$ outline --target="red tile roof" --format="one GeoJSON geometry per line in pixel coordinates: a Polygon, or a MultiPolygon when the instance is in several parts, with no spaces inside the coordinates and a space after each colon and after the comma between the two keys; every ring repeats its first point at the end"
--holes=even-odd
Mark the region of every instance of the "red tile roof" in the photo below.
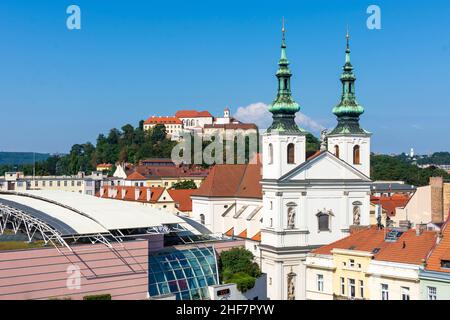
{"type": "Polygon", "coordinates": [[[138,172],[136,171],[133,172],[127,176],[127,180],[135,180],[133,181],[142,180],[146,180],[146,178],[138,172]]]}
{"type": "Polygon", "coordinates": [[[441,267],[442,260],[450,261],[450,214],[446,223],[443,227],[441,233],[442,237],[439,242],[435,246],[428,257],[426,262],[427,264],[425,269],[431,271],[450,273],[450,269],[445,269],[441,267]]]}
{"type": "Polygon", "coordinates": [[[230,229],[224,234],[230,237],[234,236],[234,227],[230,229]]]}
{"type": "Polygon", "coordinates": [[[249,123],[231,123],[227,124],[206,124],[204,125],[204,129],[219,129],[238,130],[238,129],[245,130],[257,130],[258,128],[255,124],[249,123]]]}
{"type": "Polygon", "coordinates": [[[195,189],[179,189],[177,190],[173,189],[169,189],[168,192],[171,197],[177,205],[177,209],[183,212],[191,212],[192,210],[192,203],[191,196],[195,189]]]}
{"type": "MultiPolygon", "coordinates": [[[[157,187],[157,188],[142,187],[124,186],[118,186],[114,187],[104,186],[103,188],[104,192],[102,198],[114,199],[118,200],[143,202],[147,203],[147,190],[150,189],[151,193],[150,203],[154,203],[158,202],[158,201],[165,189],[157,187]],[[109,189],[111,188],[117,190],[117,195],[113,198],[109,196],[109,189]],[[135,195],[136,189],[139,189],[139,196],[136,201],[135,195]],[[122,193],[123,189],[125,192],[125,196],[126,197],[122,198],[122,193]]],[[[100,193],[97,193],[96,196],[100,197],[100,193]]]]}
{"type": "Polygon", "coordinates": [[[209,172],[209,169],[204,169],[195,167],[185,166],[173,166],[163,165],[159,166],[153,165],[145,165],[141,165],[135,166],[133,170],[127,171],[127,174],[131,174],[133,172],[137,172],[145,178],[143,180],[157,179],[166,178],[177,178],[181,179],[185,178],[187,180],[197,178],[203,178],[207,176],[209,172]]]}
{"type": "Polygon", "coordinates": [[[237,237],[245,239],[247,238],[247,229],[244,229],[237,237]]]}
{"type": "Polygon", "coordinates": [[[177,112],[176,112],[175,116],[178,118],[188,118],[207,117],[213,117],[208,111],[204,111],[188,110],[181,110],[177,112]]]}
{"type": "Polygon", "coordinates": [[[182,124],[182,122],[179,118],[175,117],[156,117],[154,116],[149,118],[143,123],[148,125],[153,124],[182,124]]]}
{"type": "Polygon", "coordinates": [[[97,168],[100,167],[112,167],[112,164],[106,163],[100,163],[102,164],[97,164],[97,168]]]}
{"type": "Polygon", "coordinates": [[[374,254],[374,259],[377,260],[403,263],[420,265],[423,259],[425,259],[435,243],[436,233],[432,231],[423,231],[421,235],[417,236],[416,231],[412,229],[407,231],[394,242],[389,242],[384,240],[385,234],[388,230],[378,230],[376,225],[356,232],[345,238],[328,245],[319,248],[312,251],[312,253],[319,254],[331,254],[331,249],[342,249],[364,251],[374,254]],[[378,247],[378,252],[372,252],[378,247]]]}
{"type": "Polygon", "coordinates": [[[257,241],[261,241],[261,232],[258,232],[258,233],[254,235],[251,239],[252,240],[257,241]]]}
{"type": "Polygon", "coordinates": [[[371,202],[375,204],[380,204],[390,217],[395,216],[396,210],[396,208],[402,208],[406,206],[411,197],[407,195],[399,194],[395,194],[389,197],[385,196],[379,197],[372,196],[371,198],[371,202]]]}
{"type": "Polygon", "coordinates": [[[260,182],[262,177],[261,172],[261,163],[259,162],[256,164],[241,164],[229,165],[227,164],[214,166],[207,178],[203,182],[199,189],[198,189],[191,195],[195,196],[216,197],[229,197],[252,198],[262,199],[262,190],[260,182]]]}

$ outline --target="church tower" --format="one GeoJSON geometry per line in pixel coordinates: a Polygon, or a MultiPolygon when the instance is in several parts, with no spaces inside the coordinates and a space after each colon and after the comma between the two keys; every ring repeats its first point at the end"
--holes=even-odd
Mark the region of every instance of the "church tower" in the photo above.
{"type": "Polygon", "coordinates": [[[278,92],[275,101],[270,105],[269,110],[273,116],[273,122],[266,132],[263,136],[263,179],[278,179],[305,161],[306,143],[306,133],[298,127],[295,121],[295,114],[300,110],[300,106],[293,99],[291,93],[291,85],[290,81],[292,74],[289,68],[289,63],[286,53],[285,29],[283,21],[282,34],[281,57],[278,64],[279,66],[276,76],[278,81],[278,92]]]}
{"type": "Polygon", "coordinates": [[[345,63],[343,69],[343,73],[340,78],[342,85],[342,94],[340,103],[333,109],[333,113],[336,115],[338,122],[337,126],[327,135],[328,143],[328,151],[332,153],[339,158],[353,166],[368,177],[370,177],[370,146],[371,134],[359,126],[359,121],[360,117],[364,112],[364,108],[356,102],[355,87],[356,78],[353,72],[353,67],[351,63],[350,57],[349,32],[346,36],[347,42],[345,63]]]}

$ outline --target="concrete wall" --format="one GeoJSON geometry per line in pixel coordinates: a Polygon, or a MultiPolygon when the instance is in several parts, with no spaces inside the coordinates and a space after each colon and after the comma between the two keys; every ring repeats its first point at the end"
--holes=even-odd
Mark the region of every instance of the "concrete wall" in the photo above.
{"type": "Polygon", "coordinates": [[[431,222],[431,186],[418,187],[413,196],[405,207],[406,208],[397,208],[395,217],[390,218],[395,222],[396,227],[400,221],[404,220],[408,220],[415,224],[426,223],[431,222]]]}
{"type": "Polygon", "coordinates": [[[121,244],[114,244],[112,249],[100,244],[92,245],[82,245],[72,246],[73,253],[66,248],[60,248],[61,252],[54,248],[37,249],[0,252],[0,300],[18,300],[60,298],[69,297],[74,300],[82,299],[85,295],[106,294],[111,294],[113,299],[123,300],[140,299],[146,299],[148,290],[148,241],[132,241],[121,244]]]}

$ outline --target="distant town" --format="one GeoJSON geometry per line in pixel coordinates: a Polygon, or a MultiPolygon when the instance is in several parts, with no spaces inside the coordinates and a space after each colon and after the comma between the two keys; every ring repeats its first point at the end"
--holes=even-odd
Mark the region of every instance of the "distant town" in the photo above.
{"type": "Polygon", "coordinates": [[[236,119],[226,107],[221,115],[212,115],[208,110],[180,110],[172,115],[152,115],[135,125],[128,124],[99,135],[95,143],[76,144],[64,155],[13,154],[1,153],[0,166],[0,300],[362,300],[450,300],[450,152],[439,152],[428,155],[416,155],[414,150],[396,155],[375,154],[371,152],[372,133],[361,126],[360,120],[365,110],[356,99],[355,74],[351,56],[350,33],[343,41],[341,85],[343,93],[335,98],[339,103],[329,111],[337,118],[332,130],[323,130],[319,139],[299,126],[295,120],[300,108],[291,89],[292,74],[288,58],[286,31],[283,23],[274,100],[267,109],[272,115],[272,125],[261,130],[248,119],[236,119]],[[204,137],[199,144],[202,152],[211,152],[219,161],[213,164],[207,163],[191,150],[182,151],[189,161],[177,162],[172,157],[172,151],[178,144],[204,137]],[[244,164],[221,161],[226,158],[235,160],[239,142],[244,144],[244,164]],[[208,139],[213,136],[225,136],[232,141],[231,149],[208,139]],[[248,138],[257,136],[256,147],[248,138]]]}

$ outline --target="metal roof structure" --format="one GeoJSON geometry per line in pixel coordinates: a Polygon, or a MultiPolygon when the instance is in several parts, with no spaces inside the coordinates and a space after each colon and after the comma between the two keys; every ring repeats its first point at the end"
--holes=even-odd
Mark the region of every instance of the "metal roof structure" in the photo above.
{"type": "Polygon", "coordinates": [[[37,234],[46,244],[50,242],[56,246],[61,245],[71,248],[65,240],[69,239],[76,240],[82,238],[87,238],[93,243],[100,242],[110,246],[109,241],[113,239],[120,242],[124,237],[155,233],[184,232],[189,231],[197,233],[195,229],[180,218],[168,212],[159,210],[139,203],[111,200],[75,193],[59,191],[28,191],[24,192],[0,192],[0,235],[4,232],[8,224],[16,232],[20,229],[26,233],[30,242],[37,234]]]}

